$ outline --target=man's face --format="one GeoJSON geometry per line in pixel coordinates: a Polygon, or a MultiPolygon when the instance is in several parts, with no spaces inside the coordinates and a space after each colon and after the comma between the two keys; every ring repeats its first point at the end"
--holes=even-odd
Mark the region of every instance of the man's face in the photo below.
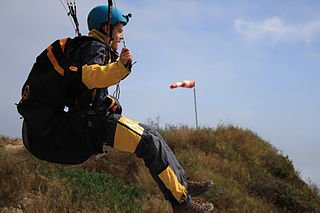
{"type": "Polygon", "coordinates": [[[119,23],[117,24],[113,27],[112,35],[113,41],[112,45],[112,49],[117,50],[118,50],[119,46],[119,44],[122,38],[123,28],[123,24],[119,23]]]}

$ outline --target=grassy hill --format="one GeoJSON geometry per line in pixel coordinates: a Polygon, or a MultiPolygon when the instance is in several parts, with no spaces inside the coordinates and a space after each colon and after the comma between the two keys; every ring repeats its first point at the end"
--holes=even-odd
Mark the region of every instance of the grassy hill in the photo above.
{"type": "MultiPolygon", "coordinates": [[[[183,126],[177,127],[171,126],[160,130],[162,135],[173,150],[186,171],[187,176],[197,179],[212,179],[215,183],[214,188],[200,198],[213,202],[215,206],[215,212],[320,212],[320,197],[319,188],[313,184],[308,184],[302,180],[288,157],[283,155],[269,143],[263,140],[253,132],[232,126],[220,126],[215,129],[203,128],[196,130],[183,126]]],[[[4,137],[0,137],[0,212],[126,212],[171,212],[169,204],[163,199],[162,195],[141,160],[130,154],[112,150],[105,156],[98,160],[94,157],[81,165],[73,166],[63,166],[39,161],[28,153],[21,144],[21,140],[4,137]]]]}

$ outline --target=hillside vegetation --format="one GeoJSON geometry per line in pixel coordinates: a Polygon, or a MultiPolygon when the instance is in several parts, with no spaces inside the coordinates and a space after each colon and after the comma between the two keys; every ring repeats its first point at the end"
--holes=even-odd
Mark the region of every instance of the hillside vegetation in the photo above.
{"type": "MultiPolygon", "coordinates": [[[[320,213],[320,203],[319,188],[314,184],[308,184],[302,180],[288,157],[283,155],[269,143],[263,140],[253,132],[232,126],[219,126],[215,129],[208,128],[194,129],[183,126],[170,126],[159,130],[176,155],[186,171],[186,175],[194,179],[212,179],[215,183],[214,188],[199,198],[214,203],[216,212],[311,212],[320,213]]],[[[38,160],[27,152],[19,139],[12,139],[1,136],[0,141],[0,212],[57,212],[61,213],[66,212],[171,212],[168,202],[163,199],[162,195],[144,165],[143,161],[130,154],[113,150],[98,160],[94,157],[81,165],[73,166],[65,166],[48,163],[38,160]]]]}

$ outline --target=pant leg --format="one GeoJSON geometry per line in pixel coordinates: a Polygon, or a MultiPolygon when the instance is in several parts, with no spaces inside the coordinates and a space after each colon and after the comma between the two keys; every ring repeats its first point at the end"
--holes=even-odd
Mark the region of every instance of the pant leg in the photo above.
{"type": "Polygon", "coordinates": [[[136,154],[136,156],[143,159],[152,176],[157,183],[160,189],[164,194],[165,198],[175,205],[186,200],[187,196],[187,192],[184,180],[184,171],[172,151],[157,131],[149,126],[144,125],[120,115],[115,114],[108,117],[105,121],[106,132],[108,136],[107,141],[108,145],[120,150],[136,154]],[[113,130],[113,134],[109,133],[113,130]]]}
{"type": "Polygon", "coordinates": [[[141,126],[149,133],[153,134],[154,136],[159,138],[163,143],[163,144],[166,148],[167,152],[171,154],[170,155],[172,162],[176,162],[171,166],[175,167],[174,170],[175,171],[180,171],[176,173],[180,174],[179,179],[183,184],[184,182],[184,178],[185,172],[184,170],[180,164],[177,160],[175,156],[175,155],[171,149],[167,144],[163,138],[157,130],[153,127],[149,125],[142,124],[138,124],[141,126]]]}

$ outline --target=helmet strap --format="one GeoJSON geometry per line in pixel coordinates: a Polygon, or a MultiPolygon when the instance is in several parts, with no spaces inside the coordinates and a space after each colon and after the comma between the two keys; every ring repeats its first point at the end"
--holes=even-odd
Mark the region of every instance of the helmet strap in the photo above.
{"type": "Polygon", "coordinates": [[[112,0],[108,0],[108,13],[106,25],[106,43],[109,44],[111,36],[111,27],[110,23],[112,10],[113,5],[113,1],[112,0]]]}
{"type": "Polygon", "coordinates": [[[110,38],[109,39],[111,38],[112,40],[112,34],[113,26],[112,25],[109,27],[110,31],[110,35],[108,36],[106,31],[107,29],[106,28],[106,24],[103,24],[101,28],[100,28],[97,30],[106,36],[110,38]]]}

